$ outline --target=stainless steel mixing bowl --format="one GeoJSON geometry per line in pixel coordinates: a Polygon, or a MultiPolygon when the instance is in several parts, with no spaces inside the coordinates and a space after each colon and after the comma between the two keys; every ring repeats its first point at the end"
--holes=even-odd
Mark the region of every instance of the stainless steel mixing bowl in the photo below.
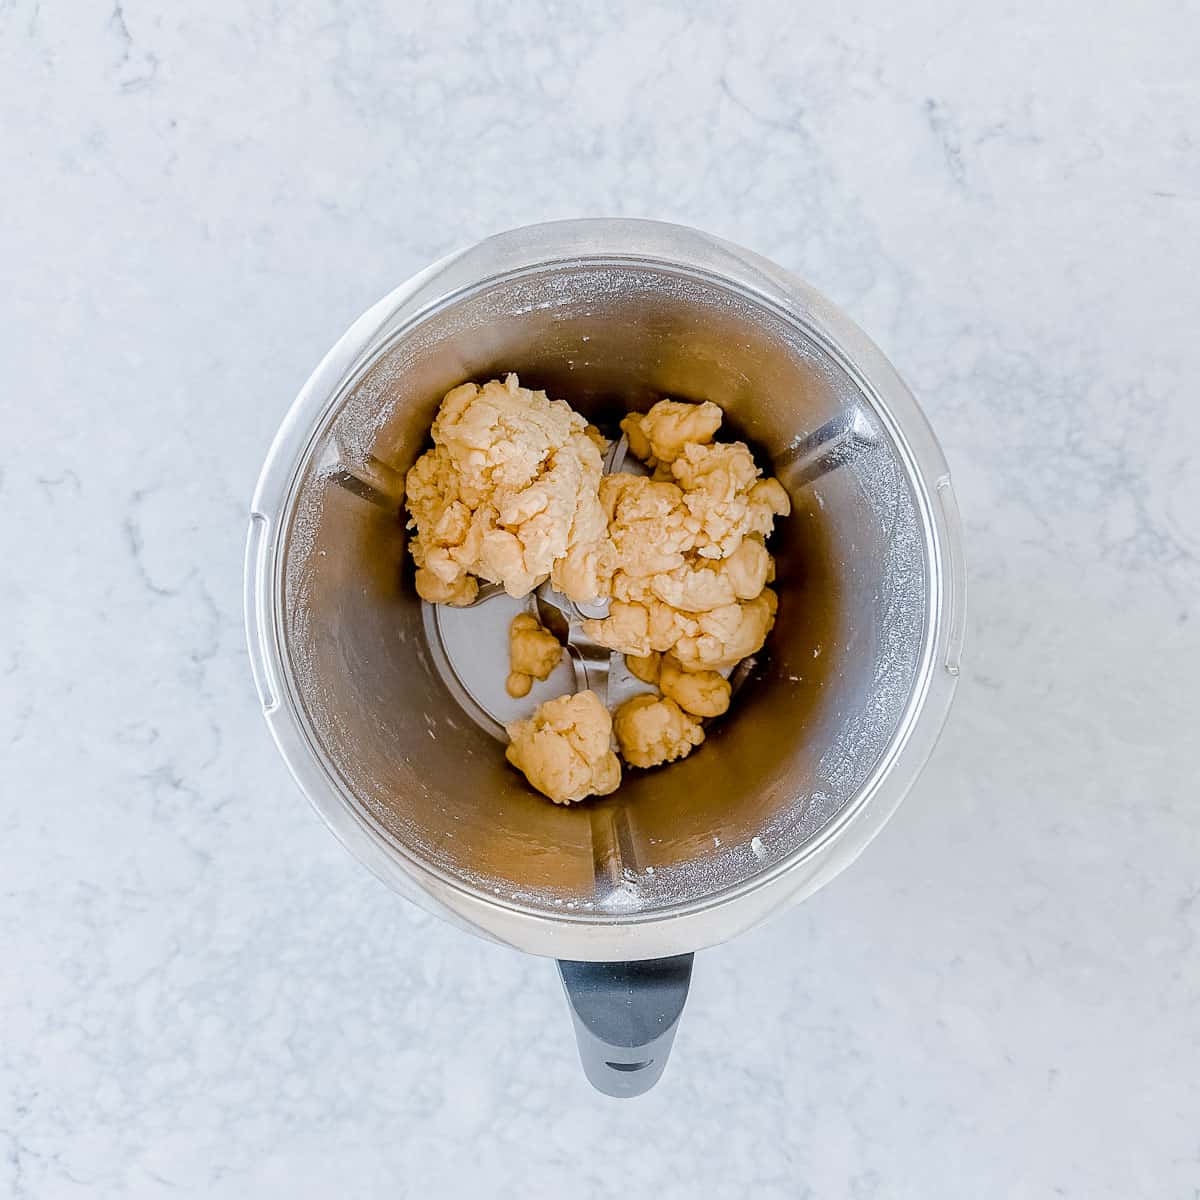
{"type": "MultiPolygon", "coordinates": [[[[690,229],[641,220],[555,222],[502,234],[431,266],[366,312],[321,362],[283,422],[255,491],[247,556],[247,621],[254,674],[270,728],[296,780],[336,835],[386,882],[423,907],[511,947],[580,964],[641,962],[682,955],[729,938],[825,883],[856,857],[897,807],[934,744],[953,694],[963,629],[963,574],[957,517],[947,467],[932,432],[909,392],[877,348],[844,315],[790,274],[751,253],[690,229]],[[715,400],[727,413],[723,434],[745,438],[788,488],[795,512],[777,526],[779,621],[755,670],[702,748],[680,764],[628,776],[615,796],[567,808],[550,805],[506,765],[500,745],[459,703],[428,643],[400,520],[405,472],[425,446],[437,402],[452,385],[514,372],[611,430],[622,412],[668,397],[715,400]]],[[[588,1064],[593,1080],[610,1091],[640,1091],[661,1071],[662,1045],[652,1070],[638,1053],[588,1064]]],[[[639,996],[647,966],[592,974],[591,984],[639,996]]],[[[584,984],[569,988],[578,1024],[584,984]]]]}

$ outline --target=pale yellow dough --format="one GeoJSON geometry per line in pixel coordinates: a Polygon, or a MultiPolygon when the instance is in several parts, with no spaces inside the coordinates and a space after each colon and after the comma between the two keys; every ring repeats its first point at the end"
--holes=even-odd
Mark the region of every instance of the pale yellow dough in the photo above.
{"type": "Polygon", "coordinates": [[[672,463],[688,444],[709,442],[721,423],[723,415],[721,409],[710,401],[697,404],[668,400],[657,402],[646,414],[628,414],[620,424],[628,438],[631,452],[652,466],[672,463]]]}
{"type": "Polygon", "coordinates": [[[570,695],[565,695],[543,703],[530,719],[511,723],[505,728],[511,741],[505,753],[508,761],[524,773],[532,786],[557,804],[568,804],[593,795],[606,795],[616,790],[621,780],[621,765],[611,748],[612,718],[596,694],[589,690],[570,695]]]}
{"type": "MultiPolygon", "coordinates": [[[[614,791],[620,782],[620,764],[610,745],[614,729],[623,757],[637,767],[655,766],[684,756],[705,739],[699,719],[720,716],[730,707],[731,686],[721,674],[761,649],[775,619],[774,562],[765,544],[776,519],[790,513],[790,499],[778,480],[764,477],[744,442],[712,442],[723,418],[718,405],[664,400],[621,421],[631,452],[653,469],[653,475],[603,474],[604,437],[564,402],[526,388],[511,373],[504,381],[460,385],[445,396],[432,426],[433,447],[409,471],[406,484],[417,592],[433,604],[468,605],[477,597],[479,580],[498,582],[514,597],[526,596],[545,579],[574,601],[609,599],[608,617],[582,622],[588,636],[624,656],[631,673],[663,694],[638,696],[619,707],[614,720],[591,691],[549,700],[528,720],[511,723],[507,756],[534,787],[559,804],[614,791]]],[[[531,613],[522,613],[510,625],[509,695],[523,697],[560,662],[563,648],[531,613]]]]}
{"type": "Polygon", "coordinates": [[[704,740],[704,730],[694,718],[683,711],[675,701],[644,694],[632,698],[618,708],[613,723],[622,757],[633,766],[648,768],[684,757],[704,740]]]}
{"type": "Polygon", "coordinates": [[[604,439],[564,402],[520,386],[514,373],[502,381],[461,385],[445,395],[431,428],[434,447],[419,458],[406,478],[406,501],[414,534],[409,545],[417,566],[417,592],[430,602],[460,605],[473,601],[477,586],[473,577],[500,583],[511,596],[523,597],[549,576],[571,599],[592,600],[604,589],[606,522],[598,497],[604,439]]]}
{"type": "Polygon", "coordinates": [[[731,686],[728,680],[714,670],[685,671],[673,654],[662,657],[659,678],[659,687],[664,696],[675,701],[683,710],[697,717],[712,718],[722,715],[728,710],[731,696],[731,686]]]}
{"type": "Polygon", "coordinates": [[[765,585],[774,577],[774,561],[764,545],[776,518],[790,512],[789,497],[776,479],[763,479],[746,444],[710,442],[722,416],[716,405],[661,401],[643,415],[632,414],[622,421],[632,451],[658,467],[654,478],[617,475],[602,478],[600,492],[613,552],[609,617],[584,622],[587,635],[632,659],[672,651],[688,671],[724,669],[760,649],[774,621],[774,600],[765,585]]]}
{"type": "Polygon", "coordinates": [[[658,683],[662,656],[659,652],[652,652],[645,656],[625,655],[625,663],[631,674],[642,681],[651,684],[658,683]]]}
{"type": "Polygon", "coordinates": [[[554,670],[561,658],[563,649],[557,638],[544,627],[532,613],[520,613],[511,621],[509,633],[510,671],[505,688],[512,697],[519,698],[528,694],[534,680],[545,680],[554,670]]]}
{"type": "Polygon", "coordinates": [[[702,615],[697,622],[697,632],[678,639],[673,646],[673,652],[685,670],[694,671],[706,669],[719,670],[731,668],[745,658],[761,649],[773,625],[778,604],[777,595],[769,588],[765,588],[759,596],[750,601],[721,608],[702,615]]]}

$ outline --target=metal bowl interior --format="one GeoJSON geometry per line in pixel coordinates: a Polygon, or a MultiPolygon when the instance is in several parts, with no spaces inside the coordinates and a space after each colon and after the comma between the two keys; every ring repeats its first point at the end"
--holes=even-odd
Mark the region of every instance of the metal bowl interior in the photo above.
{"type": "Polygon", "coordinates": [[[760,296],[696,267],[597,253],[472,280],[373,331],[297,456],[279,519],[276,623],[287,704],[342,803],[412,870],[483,902],[567,921],[602,922],[665,917],[747,888],[805,854],[853,810],[901,743],[929,661],[936,610],[936,556],[926,493],[901,436],[871,386],[822,331],[760,296]],[[717,402],[727,414],[722,436],[744,438],[787,486],[795,509],[774,535],[781,609],[766,649],[727,717],[711,725],[705,744],[681,763],[646,772],[630,770],[615,796],[566,808],[549,804],[506,764],[500,745],[466,716],[434,667],[413,585],[400,512],[404,474],[425,445],[440,396],[462,380],[484,380],[510,371],[572,405],[610,432],[626,409],[644,409],[663,396],[717,402]]]}

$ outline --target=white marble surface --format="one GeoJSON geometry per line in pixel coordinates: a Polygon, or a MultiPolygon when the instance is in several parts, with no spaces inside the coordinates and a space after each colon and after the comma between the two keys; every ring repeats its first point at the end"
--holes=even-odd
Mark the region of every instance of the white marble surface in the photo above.
{"type": "Polygon", "coordinates": [[[1197,801],[1200,362],[1200,15],[1193,3],[832,5],[384,3],[66,5],[12,0],[0,9],[0,264],[3,832],[0,842],[0,1194],[16,1197],[719,1197],[1193,1197],[1200,1186],[1200,817],[1197,801]],[[333,842],[292,788],[261,723],[243,652],[240,574],[247,497],[275,424],[316,360],[360,310],[438,253],[506,226],[571,214],[645,214],[703,226],[793,267],[855,315],[906,374],[943,437],[963,505],[970,568],[968,653],[957,708],[929,770],[892,825],[852,870],[803,907],[702,958],[669,1076],[651,1096],[622,1106],[586,1090],[553,969],[436,924],[388,893],[333,842]]]}

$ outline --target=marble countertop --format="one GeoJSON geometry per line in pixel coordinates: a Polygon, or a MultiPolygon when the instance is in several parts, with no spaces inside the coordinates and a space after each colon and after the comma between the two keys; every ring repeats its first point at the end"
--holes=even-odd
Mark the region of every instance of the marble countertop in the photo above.
{"type": "Polygon", "coordinates": [[[914,5],[344,3],[69,6],[13,0],[0,13],[2,476],[3,835],[0,839],[0,1193],[15,1197],[699,1197],[1194,1197],[1200,1178],[1200,813],[1197,802],[1200,365],[1200,18],[1194,5],[989,4],[923,0],[914,5]],[[395,898],[333,841],[293,788],[261,721],[242,646],[241,561],[248,495],[276,424],[316,361],[360,311],[432,258],[492,231],[554,216],[654,216],[707,228],[796,270],[860,321],[906,376],[943,439],[963,509],[969,570],[969,642],[956,709],[930,766],[894,821],[855,866],[807,903],[698,960],[693,992],[666,1079],[646,1098],[621,1105],[587,1090],[552,966],[463,935],[395,898]]]}

